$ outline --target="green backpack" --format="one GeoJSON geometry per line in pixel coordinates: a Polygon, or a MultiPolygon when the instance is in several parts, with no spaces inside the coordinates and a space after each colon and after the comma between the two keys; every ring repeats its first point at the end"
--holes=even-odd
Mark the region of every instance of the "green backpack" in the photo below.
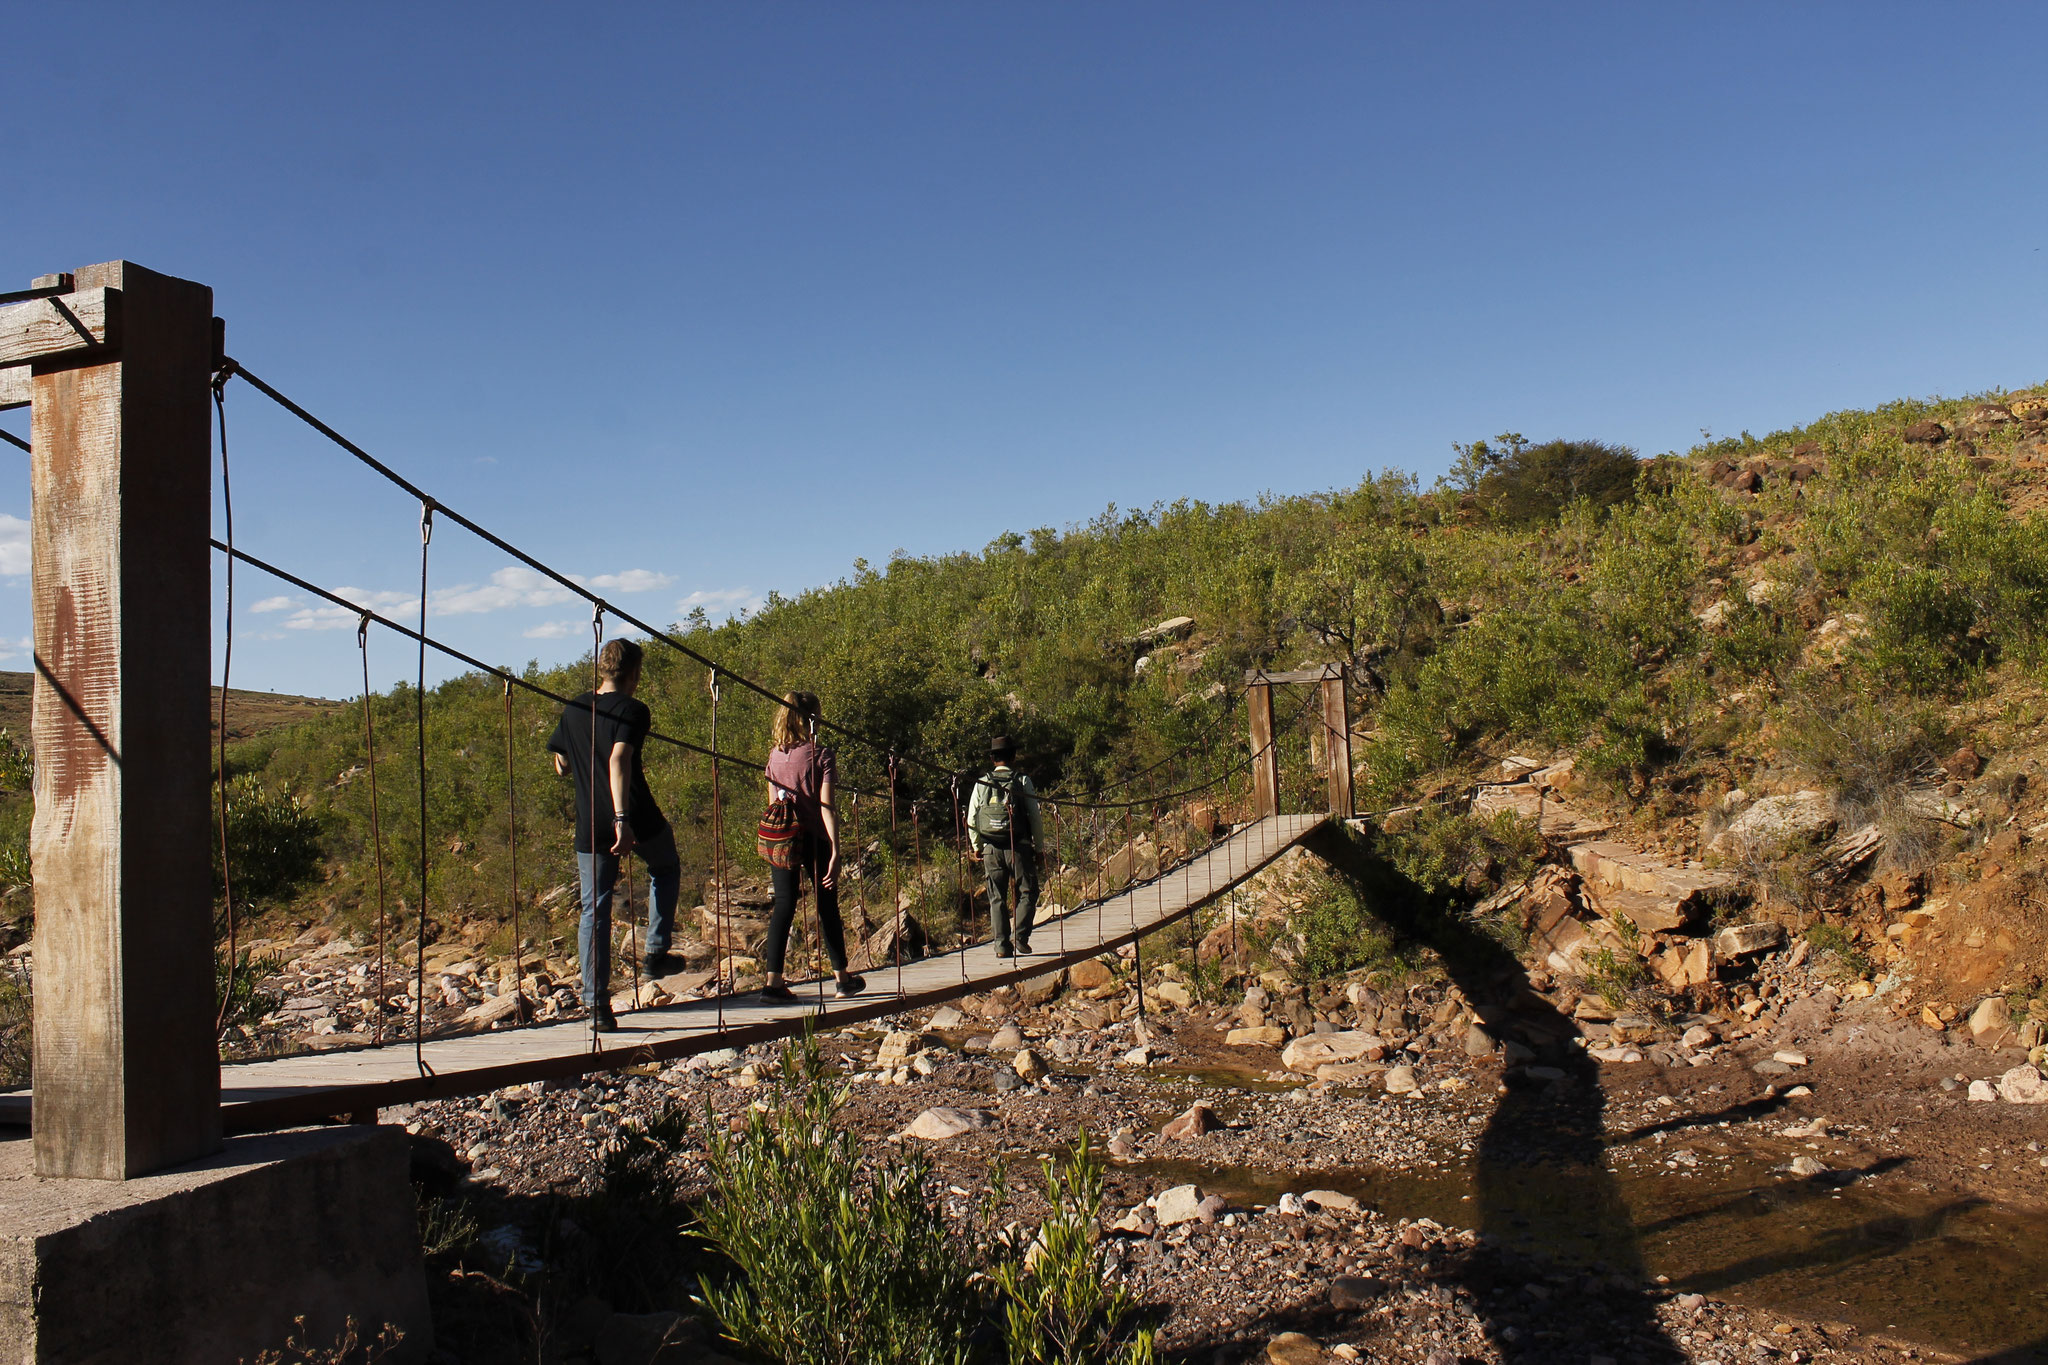
{"type": "Polygon", "coordinates": [[[991,799],[984,800],[976,810],[974,820],[975,831],[985,839],[1008,844],[1014,830],[1028,842],[1030,835],[1028,823],[1016,801],[1016,774],[1004,780],[991,773],[980,780],[990,789],[991,799]]]}

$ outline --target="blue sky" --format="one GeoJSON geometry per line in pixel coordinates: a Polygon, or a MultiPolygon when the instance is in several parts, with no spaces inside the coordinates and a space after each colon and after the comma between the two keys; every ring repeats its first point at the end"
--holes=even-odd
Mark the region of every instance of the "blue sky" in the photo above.
{"type": "MultiPolygon", "coordinates": [[[[15,151],[0,229],[0,287],[115,256],[212,284],[234,356],[447,502],[658,622],[834,581],[856,560],[979,548],[997,535],[1184,496],[1212,501],[1347,485],[1387,465],[1435,475],[1457,442],[1507,431],[1621,440],[1650,453],[1895,397],[2041,382],[2048,317],[2048,90],[2026,58],[2048,42],[2048,7],[1852,5],[790,4],[644,6],[6,6],[9,31],[34,32],[43,58],[11,64],[0,106],[15,151]]],[[[238,541],[312,579],[401,606],[416,599],[417,508],[239,385],[229,393],[238,541]]],[[[434,541],[433,630],[493,661],[566,660],[587,646],[587,613],[447,526],[434,541]]],[[[342,696],[359,689],[353,631],[246,570],[238,579],[236,682],[342,696]]],[[[0,499],[0,669],[27,666],[26,478],[0,499]]],[[[388,636],[372,658],[379,686],[410,669],[388,636]]]]}

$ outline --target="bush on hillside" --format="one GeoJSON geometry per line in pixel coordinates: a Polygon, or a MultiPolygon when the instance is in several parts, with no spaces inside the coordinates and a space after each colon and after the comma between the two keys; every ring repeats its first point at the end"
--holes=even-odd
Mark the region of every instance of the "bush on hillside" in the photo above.
{"type": "Polygon", "coordinates": [[[1566,508],[1582,503],[1598,509],[1624,502],[1634,491],[1640,462],[1634,449],[1593,440],[1555,440],[1533,445],[1515,432],[1496,437],[1496,443],[1478,442],[1453,447],[1459,457],[1453,473],[1490,517],[1508,525],[1527,526],[1555,519],[1566,508]]]}

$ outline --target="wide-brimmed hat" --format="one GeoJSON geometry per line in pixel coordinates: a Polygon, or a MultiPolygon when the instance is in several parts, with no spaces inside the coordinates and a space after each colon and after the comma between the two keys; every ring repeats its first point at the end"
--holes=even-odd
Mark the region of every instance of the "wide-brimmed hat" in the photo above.
{"type": "Polygon", "coordinates": [[[1016,751],[1016,747],[1012,739],[1006,735],[997,735],[990,741],[990,752],[992,756],[1013,756],[1016,751]]]}

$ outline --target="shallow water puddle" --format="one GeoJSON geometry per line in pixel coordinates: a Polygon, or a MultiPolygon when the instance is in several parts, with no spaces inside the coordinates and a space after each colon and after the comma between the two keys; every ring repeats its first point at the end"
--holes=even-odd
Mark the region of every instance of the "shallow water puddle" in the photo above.
{"type": "Polygon", "coordinates": [[[2044,1347],[2006,1359],[2048,1359],[2048,1214],[2025,1213],[1970,1199],[1939,1201],[1854,1181],[1845,1186],[1773,1172],[1767,1160],[1737,1155],[1682,1176],[1666,1171],[1601,1171],[1561,1164],[1483,1165],[1469,1158],[1423,1174],[1365,1166],[1290,1173],[1159,1160],[1128,1168],[1163,1183],[1192,1183],[1241,1205],[1274,1204],[1283,1192],[1325,1188],[1349,1194],[1391,1218],[1420,1218],[1490,1233],[1512,1246],[1570,1263],[1598,1263],[1646,1277],[1668,1276],[1672,1287],[1901,1337],[1969,1356],[2043,1343],[2044,1347]]]}

